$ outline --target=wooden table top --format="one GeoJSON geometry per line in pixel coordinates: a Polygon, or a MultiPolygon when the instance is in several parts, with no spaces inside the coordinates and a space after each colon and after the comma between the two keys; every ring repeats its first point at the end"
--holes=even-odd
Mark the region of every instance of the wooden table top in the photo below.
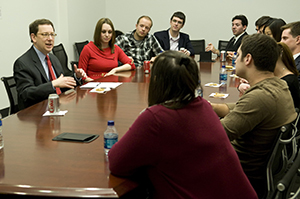
{"type": "MultiPolygon", "coordinates": [[[[121,73],[117,76],[99,79],[98,81],[113,81],[124,82],[123,84],[105,94],[91,93],[89,89],[81,89],[77,87],[75,92],[68,95],[62,94],[60,98],[60,110],[68,110],[65,116],[55,117],[42,117],[47,109],[47,100],[46,100],[3,119],[3,127],[4,147],[0,152],[0,193],[13,194],[24,194],[44,196],[71,196],[75,197],[93,195],[104,197],[116,197],[121,196],[138,186],[136,182],[110,175],[107,158],[104,153],[103,136],[108,120],[114,120],[116,128],[119,133],[119,139],[124,135],[143,109],[147,107],[148,90],[150,75],[144,74],[142,68],[137,70],[121,73]],[[64,132],[94,134],[99,134],[98,138],[90,143],[51,141],[54,137],[64,132]]],[[[228,78],[227,92],[231,94],[225,99],[219,99],[209,98],[208,95],[213,92],[219,92],[219,88],[204,87],[205,82],[218,82],[219,76],[220,62],[200,63],[201,81],[203,85],[204,98],[216,103],[235,102],[239,96],[235,86],[239,83],[235,78],[228,78]]]]}

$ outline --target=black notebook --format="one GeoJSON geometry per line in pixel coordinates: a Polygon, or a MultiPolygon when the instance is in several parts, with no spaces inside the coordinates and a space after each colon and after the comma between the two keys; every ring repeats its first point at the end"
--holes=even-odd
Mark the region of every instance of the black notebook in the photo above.
{"type": "Polygon", "coordinates": [[[71,133],[63,133],[57,136],[52,139],[54,141],[67,141],[80,142],[84,142],[86,143],[91,142],[97,138],[99,137],[99,135],[93,134],[87,134],[71,133]]]}

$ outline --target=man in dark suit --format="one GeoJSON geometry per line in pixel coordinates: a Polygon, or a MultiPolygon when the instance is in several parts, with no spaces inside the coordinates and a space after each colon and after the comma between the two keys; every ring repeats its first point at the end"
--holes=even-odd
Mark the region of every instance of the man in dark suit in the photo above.
{"type": "Polygon", "coordinates": [[[170,20],[170,23],[171,27],[167,30],[161,31],[154,33],[154,35],[157,39],[161,46],[164,50],[172,50],[181,51],[187,55],[194,55],[194,50],[190,41],[189,36],[190,35],[180,32],[180,31],[183,27],[185,23],[185,17],[184,13],[180,12],[175,12],[172,16],[170,20]]]}
{"type": "MultiPolygon", "coordinates": [[[[283,26],[281,27],[282,31],[283,29],[281,42],[285,43],[290,49],[293,55],[297,69],[299,72],[300,73],[300,21],[298,21],[296,22],[290,23],[283,26]]],[[[298,76],[299,86],[300,84],[300,75],[298,76]]]]}
{"type": "MultiPolygon", "coordinates": [[[[31,41],[33,44],[31,48],[15,61],[14,66],[14,77],[17,85],[19,110],[23,109],[48,98],[49,94],[56,93],[60,93],[73,88],[76,86],[76,82],[73,77],[64,77],[62,67],[58,59],[54,55],[50,53],[54,45],[54,39],[56,35],[54,31],[54,27],[51,21],[46,19],[39,19],[30,24],[29,28],[31,41]],[[50,63],[46,59],[49,55],[50,63]]],[[[76,81],[86,76],[85,72],[81,69],[79,69],[75,66],[76,81]]]]}
{"type": "MultiPolygon", "coordinates": [[[[234,36],[229,40],[229,42],[226,47],[227,55],[230,57],[232,57],[234,52],[236,52],[240,45],[241,45],[242,39],[245,35],[248,35],[246,31],[246,30],[248,23],[246,16],[242,15],[236,15],[236,16],[232,18],[232,31],[234,36]]],[[[211,51],[215,54],[220,55],[220,51],[214,47],[210,42],[206,48],[206,51],[211,51]]]]}

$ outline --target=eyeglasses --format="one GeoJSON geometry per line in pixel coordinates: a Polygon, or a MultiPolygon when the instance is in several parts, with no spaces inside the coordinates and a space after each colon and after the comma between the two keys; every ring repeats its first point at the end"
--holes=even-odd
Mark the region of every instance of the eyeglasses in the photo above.
{"type": "Polygon", "coordinates": [[[54,38],[58,35],[55,33],[36,33],[39,34],[43,37],[45,38],[49,38],[50,35],[53,39],[54,38]]]}

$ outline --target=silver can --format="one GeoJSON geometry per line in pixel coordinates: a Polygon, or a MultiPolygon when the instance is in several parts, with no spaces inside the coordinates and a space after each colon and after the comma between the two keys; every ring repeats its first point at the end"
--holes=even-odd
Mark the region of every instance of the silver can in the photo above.
{"type": "Polygon", "coordinates": [[[226,62],[226,51],[222,50],[220,54],[220,60],[224,62],[225,60],[226,62]]]}
{"type": "Polygon", "coordinates": [[[48,109],[50,113],[51,114],[58,113],[60,111],[59,104],[59,96],[56,94],[50,94],[48,98],[48,109]]]}

